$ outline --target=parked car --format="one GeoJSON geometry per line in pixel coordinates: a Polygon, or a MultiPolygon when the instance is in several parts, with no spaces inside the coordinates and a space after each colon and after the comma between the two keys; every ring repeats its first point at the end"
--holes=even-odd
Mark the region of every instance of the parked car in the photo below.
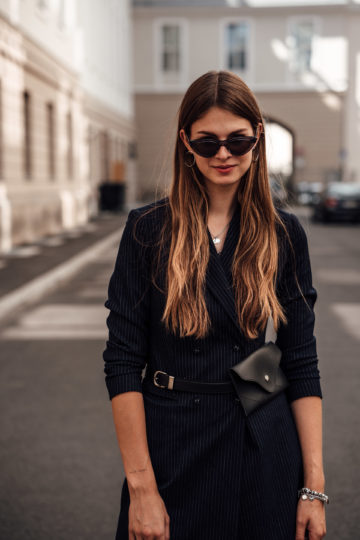
{"type": "Polygon", "coordinates": [[[319,202],[320,198],[320,194],[324,187],[321,182],[299,182],[296,186],[297,196],[297,200],[298,204],[303,205],[307,205],[314,206],[319,202]]]}
{"type": "Polygon", "coordinates": [[[314,207],[313,216],[313,220],[327,222],[335,220],[360,221],[360,183],[338,182],[333,182],[328,184],[321,194],[320,199],[314,207]]]}

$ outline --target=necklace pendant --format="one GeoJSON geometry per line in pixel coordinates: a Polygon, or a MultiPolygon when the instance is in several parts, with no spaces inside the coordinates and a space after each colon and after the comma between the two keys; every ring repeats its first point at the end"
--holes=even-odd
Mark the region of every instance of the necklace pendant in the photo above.
{"type": "Polygon", "coordinates": [[[213,242],[215,245],[220,243],[221,241],[219,237],[213,237],[213,242]]]}

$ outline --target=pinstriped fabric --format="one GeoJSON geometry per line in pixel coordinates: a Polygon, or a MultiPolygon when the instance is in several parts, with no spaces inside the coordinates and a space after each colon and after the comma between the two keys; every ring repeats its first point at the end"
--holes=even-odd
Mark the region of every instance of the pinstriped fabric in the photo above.
{"type": "MultiPolygon", "coordinates": [[[[231,261],[239,234],[240,206],[236,211],[230,224],[222,253],[218,254],[209,236],[211,255],[207,274],[206,299],[212,325],[210,334],[200,341],[192,337],[181,339],[165,331],[160,321],[165,304],[163,294],[150,283],[150,271],[157,235],[161,225],[165,209],[161,206],[138,221],[148,207],[131,212],[121,242],[113,274],[109,284],[109,293],[106,305],[110,311],[108,318],[109,336],[104,354],[106,381],[110,399],[118,393],[134,390],[143,392],[149,450],[159,490],[170,516],[171,540],[287,540],[294,538],[297,490],[302,480],[302,466],[299,442],[289,403],[293,399],[308,395],[321,396],[315,339],[313,335],[315,292],[312,283],[306,236],[295,215],[279,211],[289,231],[295,250],[298,279],[310,308],[306,306],[297,289],[292,274],[293,265],[288,247],[282,238],[279,258],[278,295],[287,312],[289,323],[279,329],[277,342],[283,352],[282,366],[290,382],[290,388],[246,419],[234,394],[210,395],[172,391],[155,387],[146,375],[141,381],[142,368],[147,364],[175,376],[206,381],[229,381],[228,369],[263,344],[265,333],[253,340],[247,340],[239,328],[231,284],[231,261]],[[136,236],[141,239],[141,244],[134,240],[133,228],[136,221],[136,236]]],[[[122,490],[117,539],[127,539],[129,495],[125,478],[122,490]]]]}

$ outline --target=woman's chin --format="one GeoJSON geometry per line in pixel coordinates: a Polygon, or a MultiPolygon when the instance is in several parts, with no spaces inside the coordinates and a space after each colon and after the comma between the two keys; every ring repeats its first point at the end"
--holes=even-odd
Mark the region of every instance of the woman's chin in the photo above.
{"type": "Polygon", "coordinates": [[[219,174],[212,174],[208,176],[204,177],[206,182],[214,186],[224,187],[233,186],[239,184],[241,178],[237,175],[232,174],[227,176],[223,175],[219,174]]]}

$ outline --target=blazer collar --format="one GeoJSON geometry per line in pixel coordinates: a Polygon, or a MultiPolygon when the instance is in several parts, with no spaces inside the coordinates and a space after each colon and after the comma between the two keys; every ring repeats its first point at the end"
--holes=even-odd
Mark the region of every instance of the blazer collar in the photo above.
{"type": "Polygon", "coordinates": [[[231,266],[234,253],[238,241],[240,230],[240,205],[238,204],[231,220],[225,240],[222,252],[219,254],[216,249],[209,231],[208,234],[210,246],[210,257],[207,272],[207,285],[210,291],[217,300],[221,303],[231,320],[235,325],[239,332],[240,326],[238,320],[235,303],[235,298],[232,283],[231,266]]]}

